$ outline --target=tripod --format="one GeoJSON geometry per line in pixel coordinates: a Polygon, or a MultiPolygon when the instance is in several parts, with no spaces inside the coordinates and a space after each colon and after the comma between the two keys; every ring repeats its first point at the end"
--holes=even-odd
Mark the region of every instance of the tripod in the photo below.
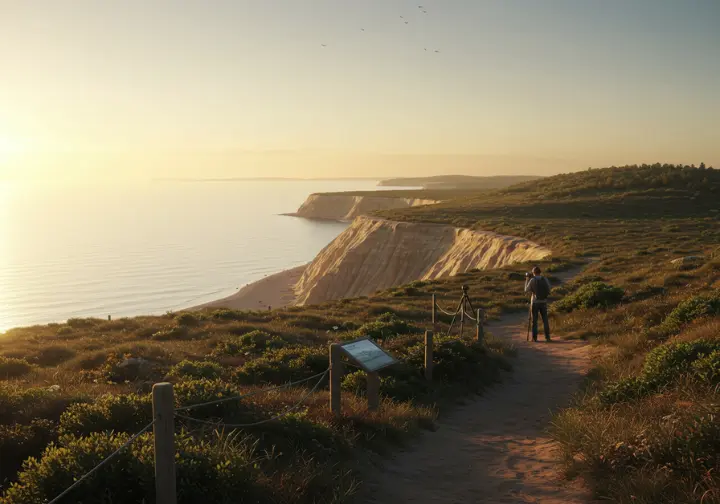
{"type": "Polygon", "coordinates": [[[527,333],[526,342],[530,342],[530,335],[532,323],[532,297],[529,302],[528,319],[528,326],[527,333]]]}
{"type": "Polygon", "coordinates": [[[467,293],[468,289],[467,285],[462,285],[462,296],[458,306],[450,324],[447,335],[448,333],[448,336],[451,332],[456,319],[458,313],[461,315],[460,320],[460,337],[462,337],[464,328],[465,310],[466,306],[470,308],[471,313],[475,313],[472,303],[467,293]]]}

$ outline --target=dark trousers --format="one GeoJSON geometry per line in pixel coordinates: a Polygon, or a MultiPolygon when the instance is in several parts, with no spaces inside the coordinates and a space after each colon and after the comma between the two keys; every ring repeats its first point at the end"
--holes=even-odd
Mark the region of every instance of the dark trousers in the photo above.
{"type": "Polygon", "coordinates": [[[549,324],[547,307],[547,303],[533,303],[531,308],[532,318],[532,332],[533,340],[537,340],[538,330],[538,316],[540,315],[543,319],[545,339],[550,339],[550,329],[549,324]]]}

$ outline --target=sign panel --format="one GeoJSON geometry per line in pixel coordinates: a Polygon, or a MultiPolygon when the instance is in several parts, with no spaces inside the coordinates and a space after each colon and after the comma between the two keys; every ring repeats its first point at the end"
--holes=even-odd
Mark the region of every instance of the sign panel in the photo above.
{"type": "Polygon", "coordinates": [[[367,338],[343,344],[341,347],[345,353],[355,361],[367,372],[373,372],[398,362],[393,357],[388,354],[371,340],[367,338]]]}

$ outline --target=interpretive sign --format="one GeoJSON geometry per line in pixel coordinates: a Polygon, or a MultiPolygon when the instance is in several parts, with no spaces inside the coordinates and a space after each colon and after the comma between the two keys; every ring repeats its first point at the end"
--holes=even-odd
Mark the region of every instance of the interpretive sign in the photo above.
{"type": "Polygon", "coordinates": [[[341,347],[344,352],[367,372],[371,373],[391,365],[398,361],[388,354],[374,342],[368,338],[364,338],[359,340],[354,341],[343,344],[341,347]]]}

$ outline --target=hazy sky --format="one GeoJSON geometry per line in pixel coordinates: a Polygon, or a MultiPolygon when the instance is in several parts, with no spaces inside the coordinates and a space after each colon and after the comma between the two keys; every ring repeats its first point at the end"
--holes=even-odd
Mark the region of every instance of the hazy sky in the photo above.
{"type": "Polygon", "coordinates": [[[0,0],[0,177],[143,176],[378,176],[448,173],[549,173],[616,164],[662,161],[720,165],[720,0],[231,0],[0,0]]]}

